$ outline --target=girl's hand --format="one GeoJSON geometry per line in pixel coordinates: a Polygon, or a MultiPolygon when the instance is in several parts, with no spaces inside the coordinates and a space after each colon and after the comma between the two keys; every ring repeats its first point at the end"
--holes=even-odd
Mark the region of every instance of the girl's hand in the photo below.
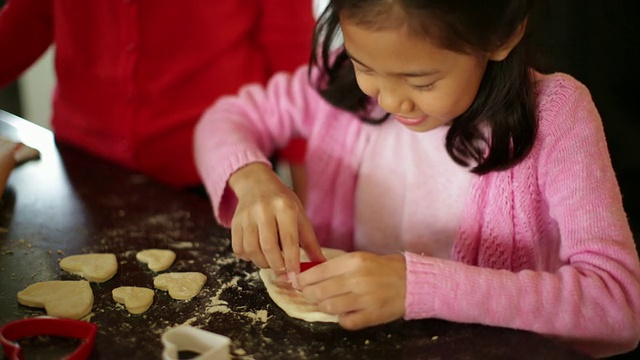
{"type": "Polygon", "coordinates": [[[405,311],[406,277],[406,266],[404,255],[391,255],[381,256],[370,253],[360,252],[354,252],[331,259],[298,275],[298,280],[305,298],[317,304],[320,310],[327,313],[339,315],[339,322],[342,327],[352,330],[385,323],[401,318],[405,311]]]}
{"type": "Polygon", "coordinates": [[[273,171],[270,167],[261,163],[252,163],[236,171],[230,178],[228,183],[238,198],[238,204],[231,224],[232,242],[233,251],[240,258],[254,262],[259,268],[271,268],[279,275],[288,272],[299,272],[300,252],[300,246],[304,249],[309,257],[316,262],[324,259],[311,225],[300,201],[293,191],[286,186],[273,171]]]}

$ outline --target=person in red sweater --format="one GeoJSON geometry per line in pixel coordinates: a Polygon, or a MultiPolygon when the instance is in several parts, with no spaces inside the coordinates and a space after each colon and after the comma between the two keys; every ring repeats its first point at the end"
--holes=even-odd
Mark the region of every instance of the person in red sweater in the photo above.
{"type": "Polygon", "coordinates": [[[150,0],[64,0],[8,0],[0,12],[0,48],[3,54],[0,63],[0,89],[12,82],[41,56],[49,46],[55,45],[55,69],[57,80],[53,98],[52,127],[57,141],[76,146],[174,186],[193,186],[201,183],[194,164],[192,145],[193,129],[203,110],[222,95],[235,93],[241,85],[251,82],[264,82],[274,73],[281,70],[291,70],[308,61],[314,22],[310,1],[290,0],[228,0],[215,2],[192,0],[177,2],[150,0]]]}

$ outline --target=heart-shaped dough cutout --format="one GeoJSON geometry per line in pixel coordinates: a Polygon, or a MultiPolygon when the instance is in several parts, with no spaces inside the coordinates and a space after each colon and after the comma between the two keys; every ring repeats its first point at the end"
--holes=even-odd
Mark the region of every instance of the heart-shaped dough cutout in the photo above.
{"type": "Polygon", "coordinates": [[[19,303],[25,306],[43,308],[49,316],[73,319],[75,320],[80,319],[90,313],[93,304],[94,298],[89,282],[82,280],[78,281],[53,281],[39,282],[31,285],[16,294],[19,303]]]}
{"type": "Polygon", "coordinates": [[[114,301],[125,305],[126,309],[133,314],[139,314],[143,313],[149,309],[153,302],[154,294],[153,290],[146,288],[139,287],[123,286],[124,287],[119,287],[112,290],[112,294],[114,301]]]}
{"type": "Polygon", "coordinates": [[[111,253],[96,253],[94,254],[86,254],[72,255],[62,259],[60,262],[60,267],[64,270],[81,276],[92,282],[100,283],[111,279],[117,271],[118,266],[116,256],[111,253]]]}
{"type": "Polygon", "coordinates": [[[177,272],[173,273],[167,273],[158,275],[154,280],[154,285],[157,289],[168,291],[170,296],[175,299],[182,300],[189,300],[198,294],[204,285],[207,279],[204,274],[197,272],[177,272]]]}
{"type": "Polygon", "coordinates": [[[158,272],[163,271],[169,268],[173,263],[176,257],[176,253],[171,250],[163,249],[146,249],[148,250],[143,250],[137,253],[136,257],[140,262],[147,263],[149,268],[154,272],[158,272]]]}

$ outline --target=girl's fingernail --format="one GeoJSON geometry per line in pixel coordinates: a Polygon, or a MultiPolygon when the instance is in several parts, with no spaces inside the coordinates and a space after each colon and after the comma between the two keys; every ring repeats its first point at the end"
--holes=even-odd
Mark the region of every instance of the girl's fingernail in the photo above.
{"type": "Polygon", "coordinates": [[[294,272],[288,272],[287,275],[288,280],[291,284],[294,289],[299,290],[301,289],[297,279],[297,274],[294,272]]]}

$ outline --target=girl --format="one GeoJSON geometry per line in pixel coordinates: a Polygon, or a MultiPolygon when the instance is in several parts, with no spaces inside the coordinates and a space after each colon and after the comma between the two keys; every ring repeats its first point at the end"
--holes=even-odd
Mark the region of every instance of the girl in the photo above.
{"type": "Polygon", "coordinates": [[[527,55],[527,22],[534,0],[447,1],[421,0],[332,0],[317,26],[315,42],[322,46],[309,71],[305,67],[291,76],[276,75],[267,87],[247,86],[235,97],[224,98],[207,111],[196,128],[196,159],[219,223],[231,226],[233,251],[242,258],[289,275],[306,297],[328,313],[339,314],[341,326],[352,330],[398,319],[436,318],[529,330],[566,341],[579,350],[598,357],[633,350],[640,337],[640,265],[605,142],[601,121],[586,87],[564,74],[543,75],[532,70],[527,55]],[[292,191],[282,184],[269,167],[265,155],[297,135],[308,139],[309,192],[305,211],[292,191]],[[314,260],[323,260],[320,245],[352,251],[299,274],[299,246],[314,260]],[[330,52],[339,30],[344,40],[343,48],[330,52]]]}

